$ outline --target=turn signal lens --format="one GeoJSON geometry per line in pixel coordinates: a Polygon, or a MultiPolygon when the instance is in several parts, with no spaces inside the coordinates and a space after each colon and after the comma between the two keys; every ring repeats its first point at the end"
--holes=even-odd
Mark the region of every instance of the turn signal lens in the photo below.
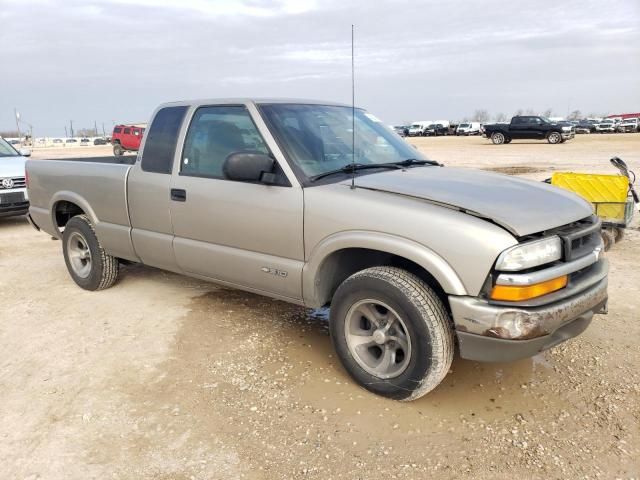
{"type": "Polygon", "coordinates": [[[567,286],[568,276],[565,275],[560,277],[536,284],[525,286],[495,285],[491,294],[491,299],[503,301],[522,301],[532,299],[561,289],[567,286]]]}

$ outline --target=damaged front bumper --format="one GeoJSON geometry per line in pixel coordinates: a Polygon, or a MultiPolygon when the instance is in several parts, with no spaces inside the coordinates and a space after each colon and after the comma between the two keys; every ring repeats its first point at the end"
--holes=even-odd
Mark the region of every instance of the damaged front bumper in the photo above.
{"type": "Polygon", "coordinates": [[[501,305],[493,305],[486,301],[475,297],[461,297],[453,296],[449,298],[462,358],[479,361],[497,362],[510,361],[532,356],[580,334],[587,328],[595,314],[606,313],[607,301],[607,280],[606,276],[595,284],[577,294],[553,303],[537,307],[513,307],[501,305]]]}

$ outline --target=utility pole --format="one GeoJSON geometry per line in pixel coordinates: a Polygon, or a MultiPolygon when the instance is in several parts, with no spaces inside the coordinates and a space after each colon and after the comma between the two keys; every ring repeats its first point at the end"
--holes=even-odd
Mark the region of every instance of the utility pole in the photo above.
{"type": "Polygon", "coordinates": [[[71,138],[73,138],[74,137],[73,122],[74,121],[70,120],[70,128],[71,138]]]}
{"type": "Polygon", "coordinates": [[[104,124],[104,122],[102,122],[102,127],[103,137],[106,137],[105,129],[104,124]]]}
{"type": "Polygon", "coordinates": [[[97,123],[94,119],[94,134],[97,138],[98,134],[97,123]]]}
{"type": "Polygon", "coordinates": [[[65,138],[68,138],[68,134],[67,127],[65,124],[64,128],[65,132],[65,138]]]}
{"type": "Polygon", "coordinates": [[[18,134],[18,138],[20,142],[22,141],[21,138],[21,136],[19,124],[20,115],[16,108],[14,108],[14,113],[16,121],[16,125],[18,134]]]}

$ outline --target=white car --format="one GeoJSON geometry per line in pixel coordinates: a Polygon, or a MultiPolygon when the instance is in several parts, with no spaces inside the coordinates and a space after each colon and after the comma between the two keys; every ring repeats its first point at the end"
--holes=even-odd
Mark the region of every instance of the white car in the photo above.
{"type": "Polygon", "coordinates": [[[29,204],[26,188],[25,173],[25,167],[26,157],[30,156],[30,151],[26,150],[22,150],[18,151],[6,141],[0,137],[0,217],[24,215],[28,212],[29,204]]]}
{"type": "Polygon", "coordinates": [[[424,136],[426,130],[430,125],[434,123],[433,121],[417,121],[412,123],[409,129],[408,136],[424,136]]]}
{"type": "Polygon", "coordinates": [[[601,133],[616,133],[617,123],[612,119],[604,119],[595,125],[596,132],[601,133]]]}
{"type": "Polygon", "coordinates": [[[640,129],[640,119],[636,118],[629,118],[624,120],[619,124],[618,123],[617,131],[621,133],[637,133],[640,129]]]}

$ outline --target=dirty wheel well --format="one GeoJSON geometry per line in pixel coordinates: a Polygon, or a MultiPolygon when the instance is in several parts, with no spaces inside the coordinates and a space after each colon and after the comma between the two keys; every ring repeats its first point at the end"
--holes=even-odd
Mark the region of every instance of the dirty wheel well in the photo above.
{"type": "Polygon", "coordinates": [[[85,213],[79,206],[71,202],[67,201],[58,201],[55,206],[55,214],[56,226],[60,229],[64,229],[64,228],[70,219],[77,215],[80,215],[85,213]]]}
{"type": "Polygon", "coordinates": [[[324,304],[329,304],[335,292],[341,283],[354,273],[371,267],[382,266],[395,266],[414,274],[425,282],[434,290],[445,306],[449,309],[448,297],[439,283],[427,270],[414,262],[403,257],[385,252],[361,248],[350,248],[337,251],[325,260],[318,274],[319,283],[316,284],[319,300],[324,304]]]}

